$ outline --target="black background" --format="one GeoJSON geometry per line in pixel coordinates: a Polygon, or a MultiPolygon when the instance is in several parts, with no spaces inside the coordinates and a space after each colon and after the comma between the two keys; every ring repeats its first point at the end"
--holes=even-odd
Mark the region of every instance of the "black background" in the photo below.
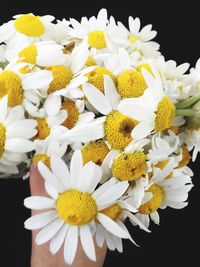
{"type": "MultiPolygon", "coordinates": [[[[79,19],[82,15],[87,16],[96,15],[100,8],[106,7],[111,15],[125,23],[129,14],[134,17],[139,16],[143,25],[151,23],[158,32],[157,41],[161,46],[161,52],[165,55],[166,59],[175,59],[178,63],[189,62],[193,67],[200,55],[199,9],[196,1],[175,1],[148,1],[140,0],[128,2],[123,0],[119,1],[100,1],[72,0],[63,2],[59,1],[31,1],[18,0],[13,1],[0,1],[0,23],[8,21],[12,16],[16,14],[32,12],[38,15],[51,14],[60,19],[72,17],[79,19]]],[[[129,228],[133,237],[141,247],[137,248],[129,242],[124,242],[124,252],[122,255],[115,252],[108,253],[104,267],[111,267],[122,266],[126,267],[138,265],[142,267],[147,265],[157,267],[174,267],[199,266],[199,241],[198,243],[200,219],[199,221],[200,185],[199,169],[200,159],[197,159],[196,163],[191,165],[194,171],[194,182],[195,186],[192,190],[189,198],[190,202],[188,207],[183,210],[178,210],[168,209],[160,212],[161,216],[161,226],[152,226],[152,233],[148,234],[135,228],[129,228]]],[[[23,207],[23,199],[29,195],[29,190],[28,181],[16,180],[0,180],[0,266],[7,267],[29,267],[31,237],[30,232],[23,229],[23,221],[30,216],[30,212],[23,207]]]]}

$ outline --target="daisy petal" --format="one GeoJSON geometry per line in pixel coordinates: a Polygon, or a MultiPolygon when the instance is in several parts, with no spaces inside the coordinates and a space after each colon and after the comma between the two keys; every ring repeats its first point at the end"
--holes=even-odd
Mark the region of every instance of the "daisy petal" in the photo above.
{"type": "Polygon", "coordinates": [[[70,226],[68,231],[67,234],[65,241],[64,248],[64,258],[66,263],[68,264],[72,264],[76,254],[78,243],[78,227],[76,226],[70,226]]]}
{"type": "Polygon", "coordinates": [[[52,199],[46,197],[38,196],[33,196],[26,198],[24,201],[24,205],[25,207],[30,209],[37,210],[47,209],[54,208],[55,206],[55,201],[52,199]]]}
{"type": "Polygon", "coordinates": [[[92,236],[90,229],[88,225],[82,225],[80,228],[80,238],[83,249],[85,253],[88,257],[90,259],[93,261],[96,261],[96,257],[94,244],[92,236]]]}
{"type": "Polygon", "coordinates": [[[50,251],[53,255],[57,253],[63,244],[66,237],[67,232],[69,227],[69,225],[64,224],[63,226],[57,234],[51,239],[50,246],[50,251]]]}
{"type": "Polygon", "coordinates": [[[24,227],[29,230],[33,230],[40,229],[44,227],[48,224],[50,223],[58,217],[56,211],[49,211],[47,212],[35,215],[26,220],[24,224],[24,227]]]}

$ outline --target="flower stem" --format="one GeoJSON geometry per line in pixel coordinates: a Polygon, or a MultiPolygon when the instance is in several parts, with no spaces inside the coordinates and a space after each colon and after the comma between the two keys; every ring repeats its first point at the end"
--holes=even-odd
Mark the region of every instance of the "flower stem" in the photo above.
{"type": "Polygon", "coordinates": [[[199,115],[199,112],[198,112],[193,109],[177,109],[176,112],[176,116],[184,116],[189,117],[199,115]]]}
{"type": "Polygon", "coordinates": [[[200,93],[197,94],[193,96],[191,96],[191,97],[179,102],[176,106],[177,109],[183,109],[188,108],[190,107],[198,101],[200,100],[200,93]]]}

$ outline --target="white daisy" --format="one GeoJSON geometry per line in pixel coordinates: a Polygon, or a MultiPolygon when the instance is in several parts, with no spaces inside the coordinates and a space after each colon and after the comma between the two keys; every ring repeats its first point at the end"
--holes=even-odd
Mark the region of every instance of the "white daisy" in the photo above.
{"type": "Polygon", "coordinates": [[[41,41],[43,42],[38,42],[28,46],[21,44],[17,47],[16,46],[6,50],[5,56],[8,61],[12,61],[14,60],[17,62],[26,62],[32,65],[37,65],[41,67],[46,67],[54,65],[60,65],[64,64],[66,60],[66,56],[64,53],[64,48],[62,45],[58,45],[56,42],[52,41],[41,41]]]}
{"type": "Polygon", "coordinates": [[[83,248],[86,254],[91,260],[95,261],[96,259],[92,233],[91,229],[95,227],[95,219],[109,231],[120,238],[126,238],[132,240],[127,230],[126,230],[100,211],[115,203],[124,193],[128,187],[128,183],[124,182],[115,184],[109,182],[100,187],[95,192],[95,189],[101,178],[101,168],[93,163],[90,162],[83,166],[82,157],[81,152],[77,150],[73,156],[70,165],[70,171],[65,163],[59,158],[55,156],[51,157],[51,171],[40,161],[38,167],[41,174],[45,180],[45,187],[51,198],[35,196],[25,199],[24,203],[26,207],[37,210],[48,209],[52,210],[33,216],[25,222],[25,227],[30,230],[43,228],[36,237],[36,243],[40,245],[50,240],[50,250],[53,255],[59,250],[64,242],[64,257],[67,264],[72,264],[76,253],[78,242],[78,238],[80,235],[80,240],[83,248]]]}
{"type": "Polygon", "coordinates": [[[52,138],[59,139],[60,134],[64,131],[65,131],[65,127],[61,125],[66,119],[67,118],[67,114],[66,110],[61,109],[61,97],[56,95],[50,94],[46,99],[43,106],[40,110],[36,110],[32,113],[36,119],[38,123],[37,128],[38,131],[36,137],[35,135],[35,139],[43,140],[47,139],[48,140],[52,140],[52,138]]]}
{"type": "Polygon", "coordinates": [[[154,78],[144,67],[142,70],[143,75],[148,86],[148,89],[146,89],[141,97],[135,98],[126,99],[122,100],[118,108],[120,111],[128,116],[130,116],[139,121],[139,124],[133,129],[132,134],[133,138],[138,140],[143,138],[149,135],[153,131],[157,132],[161,132],[165,130],[170,128],[173,124],[176,109],[169,97],[165,94],[159,74],[157,69],[152,65],[151,68],[153,71],[154,78]]]}
{"type": "Polygon", "coordinates": [[[22,42],[27,45],[41,40],[49,40],[53,38],[54,33],[52,25],[52,21],[54,20],[54,17],[49,15],[43,16],[35,16],[34,14],[30,13],[28,14],[23,14],[14,16],[14,20],[12,20],[8,22],[3,24],[0,28],[1,35],[0,39],[0,43],[4,42],[10,47],[14,47],[18,42],[22,42]]]}
{"type": "Polygon", "coordinates": [[[29,140],[37,133],[36,127],[37,123],[35,120],[25,119],[24,115],[24,111],[22,106],[17,106],[13,108],[8,108],[8,97],[6,96],[0,100],[0,172],[12,174],[13,173],[18,173],[18,169],[17,165],[26,160],[27,158],[25,153],[34,150],[34,146],[33,142],[29,140]]]}
{"type": "Polygon", "coordinates": [[[53,78],[51,72],[44,70],[36,69],[32,72],[25,74],[20,73],[25,68],[26,70],[28,66],[27,63],[21,63],[17,64],[13,62],[8,64],[4,70],[4,71],[0,73],[0,80],[1,88],[0,97],[5,96],[3,95],[8,95],[8,107],[14,107],[18,105],[23,105],[26,111],[31,114],[32,110],[35,110],[38,105],[40,104],[40,100],[46,96],[48,87],[51,82],[53,78]]]}
{"type": "Polygon", "coordinates": [[[129,204],[137,202],[139,211],[136,215],[141,222],[147,227],[149,227],[150,219],[155,223],[159,225],[159,215],[158,210],[159,208],[164,209],[167,207],[178,209],[184,208],[189,203],[185,202],[188,197],[188,193],[193,186],[191,178],[188,174],[185,174],[182,168],[178,169],[174,169],[177,165],[176,159],[172,157],[168,162],[164,169],[154,168],[153,171],[153,177],[149,181],[148,186],[146,183],[143,188],[144,192],[143,198],[139,204],[137,199],[138,193],[141,197],[142,188],[140,187],[138,191],[137,187],[132,189],[132,196],[127,200],[129,204]]]}
{"type": "Polygon", "coordinates": [[[82,18],[80,23],[74,19],[70,19],[71,24],[73,29],[69,31],[69,35],[72,37],[79,39],[93,49],[104,49],[106,48],[113,49],[111,43],[107,30],[108,19],[107,16],[107,10],[105,9],[101,9],[98,14],[97,18],[96,19],[93,15],[89,20],[85,17],[82,18]]]}

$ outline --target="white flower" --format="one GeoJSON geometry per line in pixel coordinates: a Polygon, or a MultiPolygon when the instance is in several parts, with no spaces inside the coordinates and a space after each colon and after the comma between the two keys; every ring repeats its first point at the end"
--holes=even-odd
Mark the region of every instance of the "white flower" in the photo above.
{"type": "Polygon", "coordinates": [[[2,89],[4,94],[8,94],[8,107],[14,107],[18,105],[23,105],[26,111],[31,114],[32,110],[36,109],[39,105],[42,98],[46,97],[48,87],[52,80],[52,73],[46,70],[41,70],[36,68],[33,72],[22,74],[24,68],[26,71],[29,66],[27,63],[21,63],[17,64],[14,62],[8,64],[4,70],[4,71],[0,73],[0,82],[2,85],[2,89]]]}
{"type": "Polygon", "coordinates": [[[132,134],[133,138],[137,140],[144,138],[149,135],[153,131],[157,132],[161,132],[164,130],[168,129],[173,125],[173,121],[175,116],[175,112],[176,108],[170,99],[166,94],[162,85],[159,74],[156,68],[152,65],[150,66],[153,71],[154,78],[144,67],[142,70],[143,75],[148,86],[148,89],[145,90],[143,95],[137,98],[131,98],[122,100],[118,108],[121,112],[133,118],[140,123],[133,129],[132,134]]]}
{"type": "Polygon", "coordinates": [[[184,135],[185,143],[186,143],[189,150],[190,152],[193,148],[193,151],[192,160],[195,161],[199,152],[200,152],[200,133],[199,129],[190,129],[186,130],[186,131],[184,135]]]}
{"type": "Polygon", "coordinates": [[[188,198],[188,193],[193,186],[190,175],[186,174],[184,168],[177,168],[176,170],[177,163],[174,157],[171,157],[167,164],[163,169],[155,168],[153,170],[153,177],[149,181],[148,186],[146,183],[142,189],[142,186],[133,188],[131,193],[132,195],[127,200],[129,204],[134,203],[134,206],[137,203],[139,211],[136,215],[141,222],[147,227],[149,227],[150,219],[158,225],[160,220],[158,210],[159,208],[164,209],[167,207],[170,207],[176,209],[181,209],[185,207],[189,203],[185,202],[188,198]],[[141,190],[145,191],[144,192],[143,199],[140,198],[141,202],[137,201],[138,195],[142,195],[141,190]]]}
{"type": "Polygon", "coordinates": [[[25,227],[30,230],[43,228],[36,237],[36,244],[42,244],[50,240],[50,250],[52,254],[56,253],[64,242],[64,257],[67,264],[72,264],[76,253],[79,237],[86,255],[95,262],[96,258],[92,235],[92,230],[95,226],[95,219],[109,231],[120,238],[126,238],[132,240],[127,230],[117,223],[101,212],[101,210],[115,203],[124,193],[128,187],[128,182],[116,183],[106,183],[95,191],[95,189],[101,178],[101,168],[93,163],[90,162],[83,166],[81,152],[77,150],[72,157],[69,171],[67,166],[61,159],[56,156],[51,157],[51,171],[40,161],[38,167],[41,174],[45,180],[45,187],[51,198],[35,196],[25,199],[24,203],[26,207],[37,210],[50,209],[49,211],[33,216],[25,222],[25,227]]]}
{"type": "Polygon", "coordinates": [[[34,150],[34,146],[33,142],[29,140],[34,136],[37,132],[35,128],[37,124],[36,120],[25,119],[24,115],[24,111],[21,105],[13,108],[8,108],[8,100],[7,95],[0,100],[0,172],[12,174],[13,173],[18,173],[17,165],[26,160],[26,152],[30,152],[30,151],[34,150]]]}
{"type": "Polygon", "coordinates": [[[36,65],[42,67],[46,67],[54,65],[60,65],[64,64],[66,60],[66,56],[63,52],[64,47],[62,45],[58,45],[56,42],[52,41],[41,41],[28,46],[19,43],[17,47],[12,48],[8,48],[5,55],[7,60],[10,61],[16,60],[14,61],[19,62],[26,62],[32,65],[36,65]]]}
{"type": "Polygon", "coordinates": [[[28,45],[41,40],[51,40],[54,34],[57,34],[54,32],[52,32],[53,25],[52,22],[54,19],[54,17],[49,15],[43,16],[36,16],[31,13],[27,14],[23,14],[14,16],[14,20],[12,20],[8,22],[3,24],[0,28],[1,35],[0,38],[0,43],[5,42],[9,47],[13,47],[19,42],[28,45]]]}

